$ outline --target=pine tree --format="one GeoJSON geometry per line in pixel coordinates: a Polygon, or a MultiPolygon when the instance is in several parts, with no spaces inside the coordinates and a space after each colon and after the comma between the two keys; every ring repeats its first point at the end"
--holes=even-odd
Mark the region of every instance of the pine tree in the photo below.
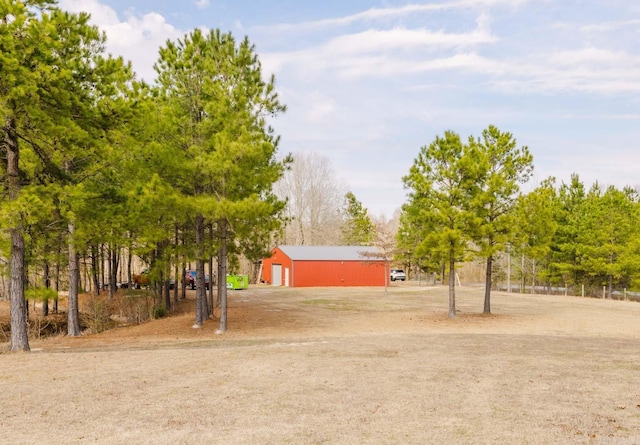
{"type": "Polygon", "coordinates": [[[606,285],[608,298],[612,298],[613,286],[623,281],[629,282],[629,278],[633,270],[633,264],[637,262],[638,256],[633,254],[632,241],[637,235],[638,206],[633,199],[633,195],[610,186],[603,192],[597,183],[587,193],[580,217],[582,230],[578,234],[577,239],[578,247],[577,251],[580,267],[590,279],[592,283],[600,286],[606,285]],[[630,260],[634,255],[637,261],[630,260]]]}
{"type": "MultiPolygon", "coordinates": [[[[55,8],[52,1],[4,1],[0,13],[0,110],[5,124],[1,138],[7,153],[8,188],[15,203],[33,198],[32,190],[39,185],[47,185],[48,194],[60,205],[61,215],[68,218],[70,262],[69,335],[80,334],[77,307],[77,257],[75,253],[73,200],[83,193],[81,189],[83,180],[99,170],[95,164],[101,150],[106,144],[105,133],[118,114],[123,91],[130,78],[129,71],[122,60],[102,57],[104,37],[96,28],[88,25],[89,16],[85,14],[70,14],[55,8]],[[24,160],[18,164],[18,156],[24,160]]],[[[12,349],[28,349],[20,307],[24,298],[24,250],[25,212],[17,212],[11,232],[14,239],[12,258],[12,299],[16,313],[15,321],[16,329],[12,349]]]]}
{"type": "Polygon", "coordinates": [[[345,195],[344,202],[344,206],[343,211],[345,219],[342,231],[343,233],[343,243],[346,245],[352,245],[369,246],[374,241],[376,232],[375,227],[370,218],[367,210],[351,191],[345,195]]]}
{"type": "Polygon", "coordinates": [[[554,219],[557,225],[557,230],[551,244],[550,276],[552,280],[560,282],[566,287],[583,282],[584,275],[579,266],[578,249],[578,236],[582,229],[580,216],[586,196],[585,187],[577,174],[572,174],[569,184],[562,183],[558,191],[555,207],[554,219]]]}
{"type": "Polygon", "coordinates": [[[468,202],[477,192],[477,169],[478,163],[469,147],[463,144],[458,134],[448,130],[443,137],[438,136],[429,146],[423,146],[408,175],[402,179],[409,192],[409,201],[403,208],[403,212],[411,214],[413,227],[429,228],[422,233],[423,238],[416,250],[430,253],[431,257],[441,259],[447,262],[449,271],[449,318],[456,317],[455,301],[455,263],[465,257],[470,239],[469,222],[472,216],[468,209],[468,202]]]}
{"type": "Polygon", "coordinates": [[[553,178],[549,178],[541,183],[536,189],[524,195],[519,196],[515,211],[515,237],[511,245],[540,266],[540,271],[544,271],[547,279],[551,278],[548,273],[551,253],[552,242],[559,226],[554,217],[558,210],[557,205],[558,201],[553,178]]]}
{"type": "Polygon", "coordinates": [[[470,149],[478,160],[477,164],[480,168],[477,183],[479,190],[470,201],[471,206],[475,212],[474,225],[474,240],[479,247],[479,254],[486,259],[486,277],[485,284],[484,313],[491,313],[490,298],[491,294],[493,261],[495,255],[505,249],[507,243],[512,239],[516,229],[515,220],[515,209],[520,185],[528,181],[533,171],[533,158],[526,147],[517,148],[517,142],[510,133],[501,131],[492,125],[483,131],[482,136],[476,140],[470,139],[470,149]]]}
{"type": "Polygon", "coordinates": [[[218,289],[221,306],[220,332],[227,330],[226,283],[227,252],[229,244],[235,243],[240,226],[250,221],[258,222],[265,217],[277,217],[283,206],[273,197],[272,186],[283,173],[285,161],[275,161],[278,139],[266,122],[266,117],[275,115],[285,109],[278,101],[272,76],[267,83],[262,79],[261,66],[252,46],[247,38],[238,44],[230,33],[224,34],[217,30],[205,34],[200,30],[195,30],[177,42],[169,42],[161,49],[156,68],[158,75],[158,93],[165,130],[165,141],[180,161],[181,175],[174,177],[171,184],[187,204],[189,217],[194,221],[197,280],[195,326],[201,326],[208,316],[209,311],[204,293],[204,264],[207,259],[205,229],[209,224],[216,227],[216,243],[218,247],[218,289]]]}

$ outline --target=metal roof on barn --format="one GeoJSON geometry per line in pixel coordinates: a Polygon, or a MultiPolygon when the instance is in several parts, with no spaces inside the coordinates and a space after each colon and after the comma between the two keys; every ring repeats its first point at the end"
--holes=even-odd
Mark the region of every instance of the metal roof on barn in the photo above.
{"type": "Polygon", "coordinates": [[[368,260],[379,261],[383,259],[375,256],[380,252],[377,248],[369,246],[279,246],[277,247],[292,260],[307,261],[359,261],[368,260]]]}

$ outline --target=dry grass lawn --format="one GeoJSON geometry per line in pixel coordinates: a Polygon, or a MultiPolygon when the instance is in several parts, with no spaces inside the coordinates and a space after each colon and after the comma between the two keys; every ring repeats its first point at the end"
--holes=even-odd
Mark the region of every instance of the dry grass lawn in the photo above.
{"type": "Polygon", "coordinates": [[[337,289],[288,289],[257,287],[230,293],[229,332],[216,336],[217,320],[210,321],[201,329],[193,329],[192,299],[182,303],[176,315],[144,324],[76,338],[60,337],[31,341],[32,353],[9,354],[6,342],[0,346],[0,443],[13,444],[567,444],[640,444],[640,304],[568,297],[494,293],[492,316],[482,316],[482,290],[458,288],[458,318],[447,320],[447,289],[395,284],[387,294],[379,288],[337,289]]]}

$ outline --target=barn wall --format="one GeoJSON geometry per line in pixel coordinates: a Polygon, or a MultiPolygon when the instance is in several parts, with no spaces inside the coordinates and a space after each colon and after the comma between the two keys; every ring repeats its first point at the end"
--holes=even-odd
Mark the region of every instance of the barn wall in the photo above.
{"type": "Polygon", "coordinates": [[[278,264],[282,265],[282,282],[284,286],[285,280],[285,269],[289,268],[290,280],[293,273],[291,260],[277,247],[273,249],[271,257],[263,260],[262,276],[262,280],[266,283],[270,284],[273,282],[273,278],[271,275],[272,264],[278,264]]]}
{"type": "Polygon", "coordinates": [[[295,261],[294,266],[294,277],[291,285],[295,287],[336,286],[385,286],[385,270],[383,261],[368,262],[358,261],[295,261]]]}

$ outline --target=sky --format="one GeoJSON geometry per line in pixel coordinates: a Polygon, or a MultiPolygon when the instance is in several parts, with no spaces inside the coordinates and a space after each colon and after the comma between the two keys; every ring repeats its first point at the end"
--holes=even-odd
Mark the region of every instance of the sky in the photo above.
{"type": "Polygon", "coordinates": [[[551,175],[558,184],[567,183],[575,172],[588,188],[596,181],[603,185],[640,187],[640,3],[636,0],[184,0],[59,0],[59,6],[64,10],[90,12],[93,23],[107,32],[107,51],[131,61],[138,76],[152,83],[159,48],[169,39],[175,41],[196,28],[229,31],[238,39],[247,36],[254,45],[266,76],[274,73],[279,96],[289,109],[272,123],[281,138],[280,154],[314,152],[328,158],[339,178],[374,216],[390,216],[407,200],[402,181],[421,149],[449,129],[464,138],[477,137],[491,124],[512,134],[519,146],[527,146],[534,157],[535,175],[522,191],[528,191],[551,175]]]}

